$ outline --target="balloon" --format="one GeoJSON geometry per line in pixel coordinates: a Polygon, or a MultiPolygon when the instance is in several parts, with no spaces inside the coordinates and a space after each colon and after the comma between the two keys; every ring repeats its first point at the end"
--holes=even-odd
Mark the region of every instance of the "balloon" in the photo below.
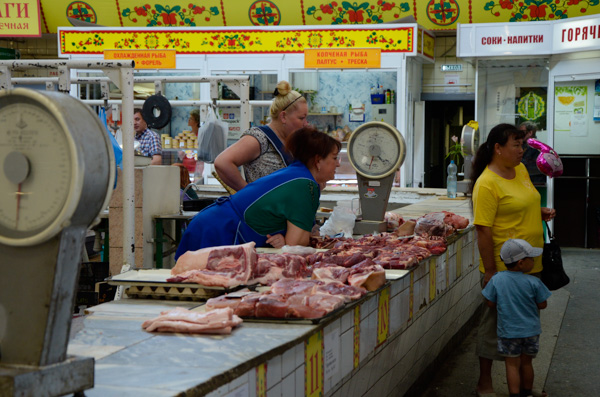
{"type": "Polygon", "coordinates": [[[538,149],[540,153],[536,160],[536,164],[539,170],[544,174],[550,177],[556,177],[562,175],[563,171],[563,165],[561,160],[558,154],[549,146],[537,140],[531,138],[527,140],[528,145],[533,148],[538,149]]]}

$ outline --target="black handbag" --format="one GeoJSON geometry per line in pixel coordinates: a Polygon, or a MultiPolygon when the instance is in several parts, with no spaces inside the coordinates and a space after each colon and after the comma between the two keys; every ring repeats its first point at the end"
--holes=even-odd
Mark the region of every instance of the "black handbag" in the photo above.
{"type": "Polygon", "coordinates": [[[541,273],[541,281],[552,291],[559,289],[567,285],[570,281],[570,279],[564,270],[562,261],[561,250],[546,222],[546,227],[548,234],[549,242],[544,244],[542,259],[543,269],[541,273]]]}

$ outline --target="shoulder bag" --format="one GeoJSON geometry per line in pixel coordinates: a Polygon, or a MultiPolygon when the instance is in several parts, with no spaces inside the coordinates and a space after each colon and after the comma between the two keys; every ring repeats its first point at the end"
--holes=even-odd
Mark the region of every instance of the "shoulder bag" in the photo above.
{"type": "Polygon", "coordinates": [[[542,259],[543,269],[541,273],[541,280],[551,291],[559,289],[567,285],[570,281],[570,279],[564,270],[562,261],[561,250],[546,222],[546,229],[548,233],[549,242],[544,244],[542,259]]]}

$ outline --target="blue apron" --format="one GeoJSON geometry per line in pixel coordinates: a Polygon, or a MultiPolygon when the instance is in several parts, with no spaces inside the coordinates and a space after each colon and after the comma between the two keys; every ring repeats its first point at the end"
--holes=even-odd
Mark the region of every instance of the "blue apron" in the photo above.
{"type": "MultiPolygon", "coordinates": [[[[183,235],[175,256],[176,261],[185,251],[194,251],[202,248],[225,245],[241,244],[254,241],[257,247],[266,246],[267,236],[257,233],[244,221],[244,213],[251,205],[270,191],[279,187],[290,181],[301,178],[310,180],[316,183],[312,175],[305,165],[297,161],[289,166],[276,171],[251,183],[232,196],[221,197],[197,214],[192,220],[183,235]]],[[[274,230],[270,234],[285,234],[285,230],[274,230]]]]}

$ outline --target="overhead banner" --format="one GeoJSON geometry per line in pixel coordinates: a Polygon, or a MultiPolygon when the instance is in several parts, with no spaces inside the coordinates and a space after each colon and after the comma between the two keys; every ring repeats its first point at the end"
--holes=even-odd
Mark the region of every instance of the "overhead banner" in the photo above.
{"type": "Polygon", "coordinates": [[[39,0],[20,0],[17,2],[9,0],[0,0],[0,37],[41,37],[42,32],[41,30],[40,7],[39,0]]]}
{"type": "Polygon", "coordinates": [[[307,49],[333,48],[338,49],[371,48],[379,48],[381,52],[417,54],[414,39],[416,25],[408,27],[371,27],[363,26],[354,28],[340,27],[333,29],[315,29],[305,28],[284,30],[260,28],[208,30],[151,29],[127,30],[115,29],[59,28],[60,55],[75,54],[102,54],[106,50],[175,50],[178,55],[187,54],[302,53],[307,49]]]}
{"type": "Polygon", "coordinates": [[[330,49],[327,48],[323,49],[308,49],[304,51],[305,68],[333,68],[337,69],[358,68],[380,68],[381,64],[381,49],[375,48],[330,49]]]}
{"type": "Polygon", "coordinates": [[[377,0],[345,1],[315,0],[287,1],[279,0],[204,0],[200,2],[144,2],[137,0],[105,0],[99,1],[41,0],[44,33],[56,33],[60,27],[100,25],[110,27],[140,28],[144,27],[205,28],[241,26],[323,26],[327,25],[346,26],[375,25],[395,22],[400,19],[411,17],[421,26],[430,31],[441,31],[456,30],[459,24],[553,21],[566,20],[581,16],[590,16],[600,13],[600,2],[596,0],[534,0],[521,1],[503,0],[441,0],[401,1],[377,0]]]}

